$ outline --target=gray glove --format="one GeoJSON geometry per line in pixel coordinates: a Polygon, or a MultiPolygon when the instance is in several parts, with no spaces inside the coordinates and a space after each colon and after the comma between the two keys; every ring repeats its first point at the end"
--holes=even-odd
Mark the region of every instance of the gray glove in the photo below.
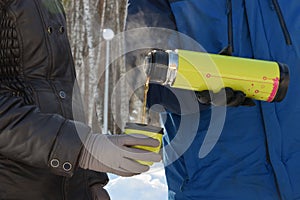
{"type": "Polygon", "coordinates": [[[120,135],[112,135],[94,134],[90,134],[87,139],[82,153],[79,160],[79,166],[84,169],[87,169],[96,171],[113,173],[122,176],[131,176],[145,172],[149,170],[149,166],[143,165],[137,162],[136,160],[140,160],[152,162],[158,162],[161,160],[161,156],[159,154],[148,151],[135,148],[131,147],[134,145],[138,145],[156,147],[159,145],[159,141],[145,136],[140,134],[120,135]]]}

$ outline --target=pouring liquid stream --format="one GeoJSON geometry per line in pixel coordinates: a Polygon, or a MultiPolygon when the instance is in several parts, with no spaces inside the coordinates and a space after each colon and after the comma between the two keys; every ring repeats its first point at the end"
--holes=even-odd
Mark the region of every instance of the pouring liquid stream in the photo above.
{"type": "Polygon", "coordinates": [[[144,86],[144,91],[143,104],[142,117],[141,121],[143,125],[144,124],[146,123],[147,113],[147,96],[149,88],[150,77],[148,75],[146,82],[144,86]]]}

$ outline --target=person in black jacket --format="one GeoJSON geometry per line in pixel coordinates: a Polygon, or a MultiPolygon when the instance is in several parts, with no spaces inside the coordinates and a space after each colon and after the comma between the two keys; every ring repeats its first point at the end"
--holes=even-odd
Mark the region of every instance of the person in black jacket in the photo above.
{"type": "Polygon", "coordinates": [[[52,199],[109,199],[107,192],[101,188],[108,182],[108,178],[104,171],[124,176],[130,176],[147,171],[150,168],[137,162],[134,160],[159,161],[161,157],[157,154],[128,147],[134,145],[158,146],[159,142],[153,139],[129,136],[125,135],[111,136],[91,133],[90,128],[85,124],[83,119],[75,121],[73,117],[74,113],[82,113],[82,106],[78,94],[73,93],[73,88],[77,88],[75,78],[75,71],[65,26],[65,14],[60,0],[0,0],[0,199],[36,199],[41,200],[52,199]]]}

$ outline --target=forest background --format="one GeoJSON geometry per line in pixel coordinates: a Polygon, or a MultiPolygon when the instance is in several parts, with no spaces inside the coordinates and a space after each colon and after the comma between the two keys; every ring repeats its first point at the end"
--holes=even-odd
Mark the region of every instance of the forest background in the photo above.
{"type": "MultiPolygon", "coordinates": [[[[106,58],[106,42],[102,36],[103,30],[108,28],[113,30],[116,35],[124,31],[125,25],[125,20],[127,9],[127,0],[63,0],[67,16],[68,33],[75,64],[78,80],[84,104],[86,117],[88,123],[95,132],[102,132],[103,122],[104,95],[106,58]]],[[[130,98],[130,103],[126,102],[129,90],[120,82],[120,78],[127,72],[122,56],[118,60],[111,63],[109,67],[110,71],[109,89],[108,130],[112,133],[120,133],[124,125],[127,121],[133,121],[141,116],[142,103],[139,98],[134,95],[130,98]],[[112,94],[116,88],[116,83],[123,87],[117,89],[118,93],[114,97],[112,94]],[[113,116],[112,111],[117,114],[113,116]]],[[[112,46],[113,51],[110,51],[110,57],[115,57],[122,54],[123,42],[119,41],[112,46]]]]}

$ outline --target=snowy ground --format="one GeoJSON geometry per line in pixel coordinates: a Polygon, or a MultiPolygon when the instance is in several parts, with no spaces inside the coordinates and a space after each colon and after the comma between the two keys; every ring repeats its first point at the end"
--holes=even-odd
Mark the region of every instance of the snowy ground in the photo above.
{"type": "Polygon", "coordinates": [[[167,200],[167,187],[164,173],[163,164],[159,163],[153,165],[150,170],[146,173],[132,177],[120,177],[109,173],[110,181],[106,188],[110,195],[112,200],[132,200],[136,199],[143,200],[151,200],[156,199],[163,200],[167,200]]]}

